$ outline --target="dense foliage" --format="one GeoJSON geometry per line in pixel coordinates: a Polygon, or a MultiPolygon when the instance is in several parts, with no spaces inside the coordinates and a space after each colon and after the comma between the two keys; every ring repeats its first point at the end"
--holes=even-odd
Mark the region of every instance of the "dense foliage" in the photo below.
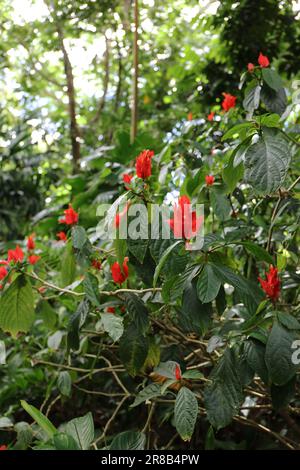
{"type": "MultiPolygon", "coordinates": [[[[130,140],[131,49],[133,15],[131,2],[92,2],[84,9],[81,2],[45,1],[49,22],[42,18],[16,23],[9,2],[1,1],[6,28],[1,48],[4,63],[3,78],[13,73],[23,96],[16,103],[16,91],[2,90],[9,105],[2,113],[1,141],[0,274],[0,450],[8,449],[239,449],[278,448],[299,449],[299,361],[300,340],[299,201],[300,176],[298,131],[299,105],[296,62],[289,61],[291,45],[299,33],[290,2],[237,2],[224,1],[213,15],[195,1],[141,2],[140,100],[137,138],[130,140]],[[162,220],[158,238],[121,238],[120,233],[125,219],[136,202],[149,210],[153,204],[172,206],[171,219],[162,220]],[[89,85],[102,80],[102,93],[97,97],[82,89],[66,43],[83,39],[87,50],[97,33],[104,35],[103,65],[99,74],[99,59],[96,54],[85,72],[89,85]],[[204,228],[203,246],[190,251],[193,234],[204,228]],[[253,3],[264,12],[252,31],[253,3]],[[104,227],[115,227],[116,239],[103,238],[104,227]],[[104,217],[98,209],[104,202],[112,205],[104,217]],[[203,214],[193,213],[195,204],[203,204],[203,214]],[[170,228],[171,238],[163,237],[163,224],[170,228]],[[192,228],[186,220],[185,208],[192,213],[192,228]],[[251,41],[239,32],[253,31],[251,41]],[[197,40],[202,39],[203,56],[197,40]],[[283,26],[290,21],[292,29],[283,26]]],[[[149,236],[154,224],[153,217],[141,222],[149,236]]]]}

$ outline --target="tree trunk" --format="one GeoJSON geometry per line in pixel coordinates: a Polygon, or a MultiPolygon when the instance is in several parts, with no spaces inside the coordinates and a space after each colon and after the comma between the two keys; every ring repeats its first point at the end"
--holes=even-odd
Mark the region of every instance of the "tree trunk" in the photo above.
{"type": "Polygon", "coordinates": [[[80,149],[80,132],[76,116],[76,104],[74,84],[74,80],[72,67],[67,51],[64,44],[64,37],[63,32],[58,22],[57,25],[57,30],[60,42],[60,45],[63,56],[64,68],[66,77],[67,85],[68,103],[69,107],[70,127],[70,136],[72,149],[73,165],[73,173],[77,172],[79,168],[79,164],[81,156],[80,149]]]}
{"type": "Polygon", "coordinates": [[[109,80],[110,68],[110,42],[106,35],[105,34],[105,39],[106,47],[104,55],[104,70],[103,89],[103,93],[99,103],[97,111],[94,117],[90,122],[90,126],[98,122],[101,116],[102,112],[104,108],[106,97],[108,89],[109,80]]]}
{"type": "Polygon", "coordinates": [[[138,0],[135,0],[134,9],[134,23],[135,27],[134,29],[133,52],[133,86],[132,101],[131,124],[131,143],[133,143],[136,137],[137,133],[138,108],[138,22],[139,18],[138,5],[138,0]]]}

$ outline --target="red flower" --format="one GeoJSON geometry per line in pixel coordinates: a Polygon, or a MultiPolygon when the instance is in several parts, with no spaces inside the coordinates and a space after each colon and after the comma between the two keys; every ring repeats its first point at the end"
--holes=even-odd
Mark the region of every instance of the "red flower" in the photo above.
{"type": "Polygon", "coordinates": [[[181,370],[179,365],[177,364],[176,363],[175,370],[175,376],[176,380],[181,380],[181,370]]]}
{"type": "Polygon", "coordinates": [[[280,294],[280,280],[278,276],[278,269],[270,265],[269,270],[269,272],[266,272],[266,280],[264,280],[259,277],[258,278],[262,288],[266,294],[273,302],[277,300],[280,294]]]}
{"type": "Polygon", "coordinates": [[[270,62],[267,56],[265,56],[260,52],[258,59],[258,61],[259,65],[263,68],[267,68],[270,64],[270,62]]]}
{"type": "Polygon", "coordinates": [[[18,262],[22,262],[24,258],[24,254],[21,248],[17,245],[15,249],[16,250],[8,250],[8,262],[12,262],[16,263],[18,262]]]}
{"type": "Polygon", "coordinates": [[[0,265],[7,265],[10,263],[8,261],[4,260],[0,260],[0,265]]]}
{"type": "Polygon", "coordinates": [[[3,266],[0,266],[0,280],[4,279],[7,275],[8,273],[7,269],[3,266]]]}
{"type": "Polygon", "coordinates": [[[192,112],[189,112],[187,116],[188,121],[192,121],[193,120],[193,116],[192,112]]]}
{"type": "Polygon", "coordinates": [[[123,181],[125,185],[125,188],[128,189],[128,185],[132,184],[131,183],[131,181],[133,177],[133,175],[127,174],[123,174],[123,181]]]}
{"type": "Polygon", "coordinates": [[[101,261],[96,259],[93,259],[91,265],[92,263],[92,268],[93,266],[96,270],[100,270],[101,268],[101,261]]]}
{"type": "Polygon", "coordinates": [[[205,177],[206,185],[209,186],[213,185],[215,180],[215,177],[212,175],[206,175],[205,177]]]}
{"type": "Polygon", "coordinates": [[[237,97],[234,96],[228,93],[223,93],[224,98],[222,103],[222,107],[226,112],[230,110],[230,109],[235,107],[236,103],[237,97]]]}
{"type": "Polygon", "coordinates": [[[195,235],[199,230],[203,220],[202,217],[197,217],[195,211],[191,212],[190,199],[186,196],[180,196],[178,202],[178,204],[174,204],[174,217],[168,221],[170,226],[173,231],[176,238],[180,238],[182,237],[188,240],[195,236],[195,235]]]}
{"type": "Polygon", "coordinates": [[[216,112],[211,111],[209,115],[207,117],[208,122],[209,121],[213,121],[215,113],[216,112]]]}
{"type": "Polygon", "coordinates": [[[115,308],[113,307],[109,307],[106,309],[107,313],[111,313],[114,314],[115,312],[115,308]]]}
{"type": "Polygon", "coordinates": [[[248,63],[247,68],[250,73],[252,73],[253,72],[255,67],[253,63],[248,63]]]}
{"type": "Polygon", "coordinates": [[[56,235],[58,239],[65,242],[66,240],[67,242],[67,236],[65,232],[63,231],[59,232],[56,235]]]}
{"type": "Polygon", "coordinates": [[[35,265],[41,258],[42,257],[33,254],[29,256],[28,259],[28,260],[31,265],[35,265]]]}
{"type": "Polygon", "coordinates": [[[68,209],[67,209],[64,211],[65,217],[58,222],[63,223],[67,225],[72,225],[77,223],[79,218],[79,217],[78,213],[74,210],[71,204],[70,204],[68,209]]]}
{"type": "Polygon", "coordinates": [[[128,257],[125,257],[123,263],[123,271],[122,271],[119,263],[115,262],[111,267],[111,271],[112,277],[115,283],[120,284],[121,284],[128,278],[129,274],[129,270],[127,265],[128,261],[128,257]]]}
{"type": "Polygon", "coordinates": [[[27,241],[27,247],[29,251],[34,250],[35,247],[34,234],[32,234],[28,236],[27,241]]]}
{"type": "Polygon", "coordinates": [[[5,445],[1,445],[0,447],[0,451],[4,451],[7,450],[7,446],[5,445]]]}
{"type": "Polygon", "coordinates": [[[144,151],[140,153],[136,160],[136,173],[139,178],[146,179],[151,176],[152,173],[151,168],[151,159],[154,155],[154,152],[150,150],[144,150],[144,151]]]}
{"type": "Polygon", "coordinates": [[[125,207],[124,208],[120,213],[118,210],[118,208],[114,220],[114,226],[117,228],[119,228],[122,218],[124,217],[128,210],[130,203],[131,202],[127,202],[125,207]]]}

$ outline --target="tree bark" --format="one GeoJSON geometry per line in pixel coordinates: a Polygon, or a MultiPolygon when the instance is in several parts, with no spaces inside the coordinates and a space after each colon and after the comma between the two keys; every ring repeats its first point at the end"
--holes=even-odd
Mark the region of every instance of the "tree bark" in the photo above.
{"type": "Polygon", "coordinates": [[[134,7],[134,29],[133,52],[133,85],[132,100],[131,123],[131,143],[133,143],[136,137],[137,133],[138,108],[138,25],[139,15],[138,4],[138,0],[135,0],[134,7]]]}
{"type": "Polygon", "coordinates": [[[73,168],[74,173],[78,172],[81,155],[80,146],[80,132],[76,116],[76,102],[75,93],[73,72],[71,63],[66,49],[64,43],[64,37],[62,29],[59,23],[57,21],[57,31],[63,56],[64,69],[66,77],[67,87],[68,100],[68,104],[70,123],[70,137],[72,150],[73,168]]]}

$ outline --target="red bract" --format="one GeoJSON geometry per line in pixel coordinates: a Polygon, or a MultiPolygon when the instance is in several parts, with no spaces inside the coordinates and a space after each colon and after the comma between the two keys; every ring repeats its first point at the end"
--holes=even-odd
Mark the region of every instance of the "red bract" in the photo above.
{"type": "Polygon", "coordinates": [[[120,284],[121,284],[128,278],[129,274],[129,270],[127,265],[128,261],[128,257],[125,257],[122,267],[123,267],[123,271],[121,268],[120,264],[116,261],[111,267],[111,271],[112,277],[115,283],[120,284]]]}
{"type": "Polygon", "coordinates": [[[203,221],[202,217],[197,217],[195,211],[191,211],[190,203],[190,199],[186,196],[180,196],[178,202],[178,204],[174,204],[174,217],[168,221],[170,226],[173,231],[176,238],[184,238],[188,240],[194,237],[199,230],[203,221]]]}
{"type": "Polygon", "coordinates": [[[125,185],[125,188],[128,189],[128,185],[132,184],[131,183],[131,181],[133,177],[133,175],[127,174],[123,174],[123,181],[125,185]]]}
{"type": "Polygon", "coordinates": [[[78,213],[74,210],[71,204],[70,204],[68,209],[67,209],[64,211],[65,217],[58,222],[63,223],[67,225],[73,225],[77,223],[79,218],[79,217],[78,213]]]}
{"type": "Polygon", "coordinates": [[[209,186],[213,185],[215,180],[215,177],[212,175],[206,175],[205,177],[206,185],[209,186]]]}
{"type": "Polygon", "coordinates": [[[34,234],[32,234],[28,236],[27,241],[27,247],[29,251],[34,250],[35,248],[34,234]]]}
{"type": "Polygon", "coordinates": [[[237,97],[234,96],[228,93],[223,93],[224,98],[222,104],[222,108],[227,112],[232,108],[234,108],[236,104],[237,97]]]}
{"type": "Polygon", "coordinates": [[[111,313],[114,314],[115,312],[115,308],[113,307],[109,307],[105,310],[107,310],[107,313],[111,313]]]}
{"type": "Polygon", "coordinates": [[[216,112],[211,111],[209,115],[207,117],[208,122],[209,121],[213,121],[215,113],[216,112]]]}
{"type": "Polygon", "coordinates": [[[35,265],[41,258],[42,257],[33,254],[29,256],[28,259],[28,260],[31,265],[35,265]]]}
{"type": "Polygon", "coordinates": [[[8,250],[8,262],[12,262],[16,263],[18,262],[22,262],[24,258],[24,254],[21,248],[17,245],[15,249],[16,250],[8,250]]]}
{"type": "Polygon", "coordinates": [[[150,150],[144,150],[144,151],[140,153],[136,160],[136,173],[139,178],[146,179],[150,177],[152,173],[151,164],[151,159],[154,155],[154,152],[150,150]]]}
{"type": "Polygon", "coordinates": [[[65,232],[61,231],[62,232],[58,232],[56,235],[58,239],[65,242],[66,240],[67,242],[67,236],[65,232]]]}
{"type": "Polygon", "coordinates": [[[7,446],[5,445],[1,445],[0,447],[0,451],[4,451],[7,450],[7,446]]]}
{"type": "Polygon", "coordinates": [[[270,64],[270,62],[267,56],[265,56],[260,52],[258,59],[258,61],[259,65],[263,68],[267,68],[270,64]]]}
{"type": "Polygon", "coordinates": [[[0,266],[0,280],[4,279],[7,275],[8,273],[7,269],[3,266],[0,266]]]}
{"type": "Polygon", "coordinates": [[[178,364],[176,364],[175,369],[175,376],[176,380],[181,380],[181,372],[180,368],[178,364]]]}
{"type": "Polygon", "coordinates": [[[193,120],[193,116],[192,112],[189,112],[187,116],[188,121],[192,121],[193,120]]]}
{"type": "Polygon", "coordinates": [[[92,260],[92,263],[91,263],[93,267],[97,270],[100,270],[101,268],[101,261],[96,259],[92,260]]]}
{"type": "Polygon", "coordinates": [[[273,302],[277,300],[280,294],[280,280],[278,276],[278,269],[270,264],[269,271],[270,272],[266,272],[266,278],[265,280],[259,277],[258,278],[262,288],[266,294],[273,302]]]}
{"type": "Polygon", "coordinates": [[[253,72],[255,67],[253,63],[248,63],[247,68],[250,73],[252,73],[253,72]]]}
{"type": "Polygon", "coordinates": [[[10,263],[6,260],[0,260],[0,265],[7,265],[10,263]]]}
{"type": "Polygon", "coordinates": [[[122,218],[124,217],[128,210],[130,204],[128,201],[125,207],[121,212],[117,212],[114,219],[114,226],[117,228],[119,228],[122,218]]]}

